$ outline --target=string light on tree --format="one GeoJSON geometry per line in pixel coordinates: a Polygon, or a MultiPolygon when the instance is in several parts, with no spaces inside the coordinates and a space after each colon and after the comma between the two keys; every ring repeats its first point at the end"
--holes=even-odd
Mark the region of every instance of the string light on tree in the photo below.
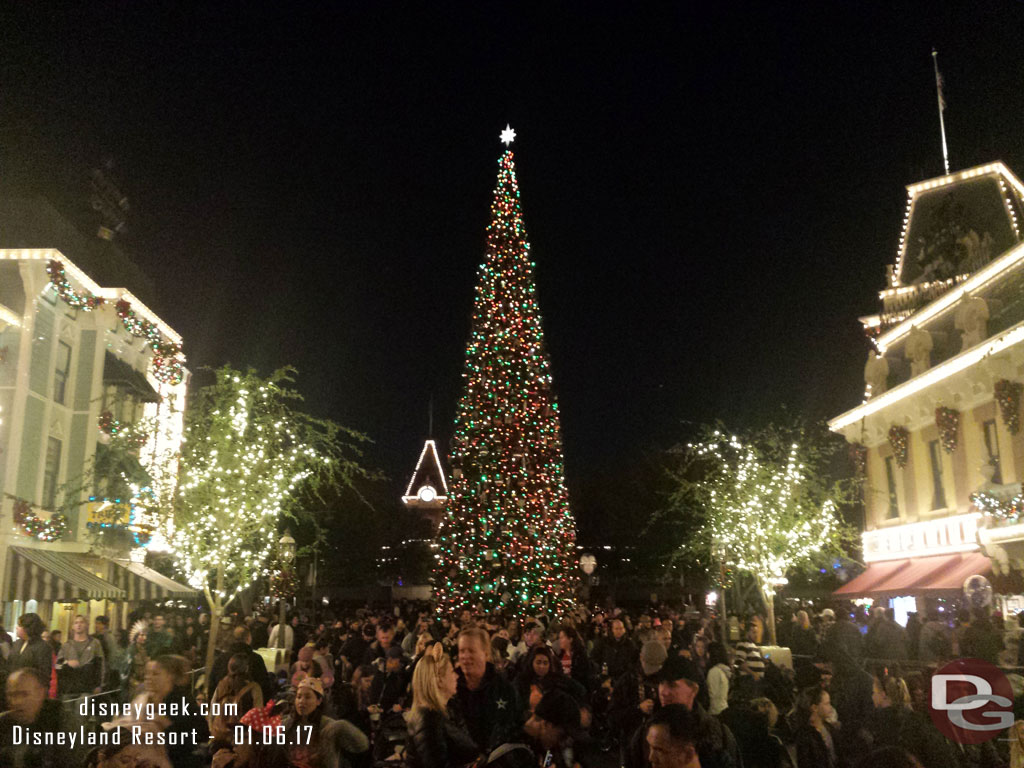
{"type": "MultiPolygon", "coordinates": [[[[571,604],[577,577],[575,526],[565,486],[558,404],[555,397],[536,296],[530,248],[522,217],[513,153],[507,148],[501,157],[487,234],[486,257],[479,269],[470,339],[466,349],[465,387],[457,408],[451,458],[452,478],[447,515],[441,526],[434,579],[439,611],[448,612],[468,607],[484,610],[502,608],[521,613],[544,603],[560,612],[571,604]]],[[[516,133],[507,125],[500,138],[508,148],[516,133]]]]}
{"type": "Polygon", "coordinates": [[[704,518],[695,541],[684,544],[682,550],[698,548],[710,551],[721,566],[752,576],[760,590],[769,616],[766,625],[774,645],[774,594],[779,587],[786,584],[790,572],[838,551],[846,529],[838,517],[836,503],[830,498],[823,498],[817,486],[806,473],[799,444],[791,444],[783,454],[781,447],[770,451],[714,430],[705,441],[687,445],[684,451],[683,485],[679,496],[692,511],[693,506],[702,510],[704,518]]]}
{"type": "Polygon", "coordinates": [[[338,488],[349,485],[353,476],[366,474],[348,455],[359,453],[354,444],[366,438],[334,423],[309,416],[290,407],[302,397],[285,385],[292,381],[292,369],[281,369],[265,380],[252,372],[244,373],[225,368],[218,370],[215,383],[197,392],[186,416],[186,430],[181,452],[180,480],[175,492],[173,547],[178,570],[187,575],[190,584],[203,591],[211,611],[211,635],[207,664],[212,664],[219,618],[237,596],[257,579],[270,577],[279,521],[297,502],[295,494],[301,486],[312,494],[325,487],[338,488]]]}

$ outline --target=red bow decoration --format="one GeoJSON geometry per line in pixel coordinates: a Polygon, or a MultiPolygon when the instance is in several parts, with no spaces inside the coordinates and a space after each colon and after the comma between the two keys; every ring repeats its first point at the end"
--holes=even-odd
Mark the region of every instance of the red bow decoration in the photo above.
{"type": "Polygon", "coordinates": [[[245,713],[240,720],[241,724],[245,725],[257,730],[261,730],[268,727],[275,728],[281,724],[282,719],[280,715],[270,715],[275,705],[275,701],[271,699],[264,708],[254,708],[245,713]]]}

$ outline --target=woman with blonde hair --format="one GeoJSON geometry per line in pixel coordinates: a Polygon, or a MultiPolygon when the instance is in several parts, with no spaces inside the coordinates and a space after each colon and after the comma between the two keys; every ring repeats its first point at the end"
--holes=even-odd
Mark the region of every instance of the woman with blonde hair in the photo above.
{"type": "Polygon", "coordinates": [[[412,708],[407,718],[407,737],[406,756],[412,768],[459,768],[475,762],[480,754],[466,727],[448,707],[448,703],[457,692],[458,678],[452,663],[441,643],[434,643],[417,663],[412,680],[412,708]]]}

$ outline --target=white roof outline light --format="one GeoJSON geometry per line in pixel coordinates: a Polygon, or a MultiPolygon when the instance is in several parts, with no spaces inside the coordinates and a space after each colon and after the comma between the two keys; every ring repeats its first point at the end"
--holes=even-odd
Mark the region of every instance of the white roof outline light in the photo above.
{"type": "Polygon", "coordinates": [[[409,501],[418,499],[418,488],[416,493],[413,492],[413,485],[416,480],[427,454],[428,450],[432,453],[437,470],[437,474],[440,479],[442,487],[442,491],[435,500],[442,501],[446,500],[448,493],[448,488],[444,474],[437,451],[434,439],[429,439],[425,442],[415,469],[411,477],[402,500],[409,501]]]}

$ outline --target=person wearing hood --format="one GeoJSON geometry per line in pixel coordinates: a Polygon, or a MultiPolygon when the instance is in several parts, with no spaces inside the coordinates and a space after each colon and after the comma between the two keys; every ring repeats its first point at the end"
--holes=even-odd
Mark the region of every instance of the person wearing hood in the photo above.
{"type": "Polygon", "coordinates": [[[515,741],[521,730],[520,708],[514,687],[494,669],[494,665],[488,662],[490,651],[490,641],[486,631],[478,627],[469,627],[460,632],[458,638],[458,685],[455,701],[470,733],[481,752],[486,753],[507,742],[515,741]]]}
{"type": "Polygon", "coordinates": [[[585,768],[592,763],[587,756],[586,739],[581,730],[580,709],[578,703],[564,691],[550,690],[543,695],[524,727],[524,732],[537,749],[538,765],[556,768],[585,768]]]}

